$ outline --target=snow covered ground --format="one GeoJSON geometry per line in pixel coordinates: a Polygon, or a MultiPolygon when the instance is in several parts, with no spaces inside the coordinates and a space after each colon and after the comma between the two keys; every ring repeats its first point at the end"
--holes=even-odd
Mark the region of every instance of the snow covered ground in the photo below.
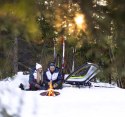
{"type": "MultiPolygon", "coordinates": [[[[15,76],[14,80],[9,79],[2,81],[0,81],[0,117],[7,117],[7,115],[5,115],[6,112],[13,117],[65,117],[124,117],[125,109],[125,90],[117,87],[112,88],[98,87],[85,88],[65,87],[61,90],[57,90],[60,92],[60,95],[55,97],[40,96],[40,93],[44,91],[23,91],[18,88],[19,84],[21,83],[25,84],[25,87],[28,88],[28,75],[24,75],[20,72],[15,76]]],[[[107,85],[108,84],[100,84],[100,86],[107,86],[107,85]]],[[[108,85],[108,87],[110,87],[110,85],[108,85]]]]}

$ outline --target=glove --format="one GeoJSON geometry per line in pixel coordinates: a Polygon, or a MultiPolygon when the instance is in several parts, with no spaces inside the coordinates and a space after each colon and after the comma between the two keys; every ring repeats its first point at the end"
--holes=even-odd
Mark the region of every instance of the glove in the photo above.
{"type": "Polygon", "coordinates": [[[53,84],[53,88],[59,87],[58,86],[58,85],[59,84],[55,83],[53,84]]]}
{"type": "Polygon", "coordinates": [[[42,87],[38,84],[35,84],[35,87],[39,89],[42,87]]]}
{"type": "Polygon", "coordinates": [[[48,85],[51,85],[52,83],[52,81],[48,82],[48,85]]]}

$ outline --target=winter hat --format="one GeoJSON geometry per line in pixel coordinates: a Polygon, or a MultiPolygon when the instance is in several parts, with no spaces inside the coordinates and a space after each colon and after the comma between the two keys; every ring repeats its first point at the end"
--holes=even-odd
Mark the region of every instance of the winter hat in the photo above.
{"type": "Polygon", "coordinates": [[[54,66],[55,68],[55,64],[56,63],[52,62],[48,65],[50,66],[54,66]]]}
{"type": "Polygon", "coordinates": [[[41,65],[37,63],[36,64],[36,69],[42,68],[42,65],[41,65]]]}

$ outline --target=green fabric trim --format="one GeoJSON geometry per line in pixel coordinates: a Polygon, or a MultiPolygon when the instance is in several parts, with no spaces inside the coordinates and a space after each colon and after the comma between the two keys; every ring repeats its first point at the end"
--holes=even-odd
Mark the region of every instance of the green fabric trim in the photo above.
{"type": "Polygon", "coordinates": [[[70,79],[83,79],[85,77],[83,76],[74,76],[70,77],[70,79]]]}

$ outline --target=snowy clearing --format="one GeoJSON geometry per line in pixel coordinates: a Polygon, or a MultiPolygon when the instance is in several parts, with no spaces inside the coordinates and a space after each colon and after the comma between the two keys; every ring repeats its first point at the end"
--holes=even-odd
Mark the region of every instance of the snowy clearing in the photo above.
{"type": "MultiPolygon", "coordinates": [[[[3,110],[5,109],[10,116],[15,117],[42,117],[40,116],[47,117],[76,117],[85,117],[83,116],[90,117],[124,117],[125,107],[125,90],[117,87],[111,88],[99,87],[95,87],[87,88],[89,87],[83,88],[69,87],[65,87],[61,90],[57,90],[60,92],[60,95],[55,97],[41,96],[40,95],[41,92],[44,92],[42,91],[22,91],[22,90],[18,88],[19,84],[21,83],[25,84],[25,88],[28,88],[28,75],[24,75],[20,72],[15,76],[14,80],[9,79],[2,81],[0,81],[0,117],[6,117],[4,116],[6,115],[3,116],[3,110]]],[[[110,87],[109,86],[111,85],[107,84],[99,84],[102,85],[110,87]]]]}

